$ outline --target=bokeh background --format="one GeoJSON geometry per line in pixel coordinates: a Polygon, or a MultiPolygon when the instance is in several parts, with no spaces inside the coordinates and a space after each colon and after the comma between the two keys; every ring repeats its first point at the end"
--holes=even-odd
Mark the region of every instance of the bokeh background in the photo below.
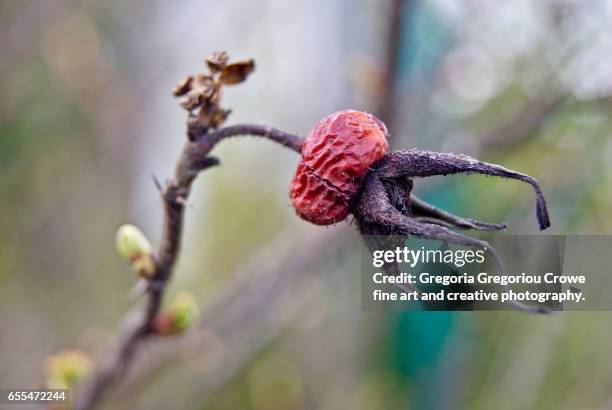
{"type": "MultiPolygon", "coordinates": [[[[394,148],[422,147],[426,149],[460,152],[525,172],[538,178],[550,203],[554,234],[608,234],[612,229],[612,98],[612,1],[512,1],[406,0],[399,10],[397,2],[371,0],[309,1],[134,1],[0,1],[0,282],[0,387],[25,388],[43,385],[45,357],[66,348],[79,348],[99,360],[113,346],[121,318],[135,305],[125,296],[136,280],[114,249],[114,231],[125,222],[137,224],[156,244],[161,234],[161,200],[150,175],[169,179],[184,140],[185,115],[169,92],[185,74],[204,71],[203,57],[215,50],[227,50],[233,58],[255,57],[258,68],[245,84],[225,90],[225,105],[233,110],[229,123],[250,122],[267,124],[304,135],[317,120],[338,109],[353,108],[378,113],[388,121],[394,148]],[[388,35],[394,23],[397,37],[388,35]]],[[[223,165],[199,176],[188,210],[184,246],[168,295],[189,289],[202,305],[202,323],[186,335],[148,343],[127,378],[101,406],[110,409],[578,409],[612,408],[612,325],[608,312],[569,313],[540,317],[513,312],[365,312],[360,309],[359,236],[347,222],[331,228],[314,227],[294,216],[288,197],[288,185],[298,159],[294,153],[263,140],[244,138],[225,141],[214,150],[223,165]]],[[[509,233],[536,233],[532,191],[522,184],[473,175],[418,180],[415,188],[425,199],[459,214],[494,221],[509,221],[509,233]]]]}

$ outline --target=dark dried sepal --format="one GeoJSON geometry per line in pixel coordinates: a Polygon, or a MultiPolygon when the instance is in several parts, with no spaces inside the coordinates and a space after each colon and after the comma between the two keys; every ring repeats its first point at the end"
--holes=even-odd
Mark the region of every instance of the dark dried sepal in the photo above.
{"type": "MultiPolygon", "coordinates": [[[[371,251],[373,244],[369,243],[368,235],[384,235],[392,240],[399,235],[411,235],[427,239],[438,240],[461,245],[482,247],[487,250],[495,265],[495,272],[501,273],[505,272],[502,262],[493,247],[485,241],[472,238],[455,232],[450,229],[464,229],[497,230],[505,228],[505,224],[492,224],[456,216],[441,210],[411,195],[412,183],[411,178],[460,173],[476,173],[519,180],[530,184],[536,192],[536,212],[540,229],[546,229],[550,224],[546,203],[538,182],[530,176],[493,164],[485,163],[461,154],[439,153],[415,149],[406,151],[397,151],[386,155],[366,177],[362,184],[362,190],[351,210],[355,218],[357,226],[371,251]]],[[[545,307],[528,305],[518,301],[508,302],[519,310],[534,313],[550,313],[545,307]]],[[[396,274],[398,267],[393,265],[386,273],[390,275],[396,274]]],[[[503,286],[505,292],[509,286],[503,286]]]]}
{"type": "MultiPolygon", "coordinates": [[[[450,228],[461,229],[472,229],[486,231],[490,231],[503,230],[507,228],[507,223],[490,223],[455,215],[434,206],[424,201],[413,195],[406,197],[409,207],[403,213],[413,217],[423,222],[432,223],[450,228]]],[[[401,211],[401,209],[395,204],[393,205],[401,211]]]]}
{"type": "Polygon", "coordinates": [[[461,173],[488,175],[517,180],[530,184],[536,193],[536,214],[540,230],[544,230],[550,226],[550,220],[547,209],[546,202],[537,180],[529,176],[503,167],[495,164],[486,163],[462,154],[432,152],[419,149],[411,149],[403,151],[396,151],[386,156],[381,162],[376,172],[384,179],[395,178],[402,178],[423,177],[461,173]]]}

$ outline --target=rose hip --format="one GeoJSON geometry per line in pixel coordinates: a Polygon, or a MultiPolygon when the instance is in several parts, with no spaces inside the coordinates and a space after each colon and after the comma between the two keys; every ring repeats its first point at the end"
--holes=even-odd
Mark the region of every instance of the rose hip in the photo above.
{"type": "Polygon", "coordinates": [[[362,179],[373,164],[384,156],[388,148],[386,127],[379,119],[367,113],[351,110],[345,110],[327,116],[318,123],[304,140],[301,152],[302,157],[290,186],[290,197],[298,215],[308,221],[318,225],[328,225],[344,220],[349,213],[351,203],[359,191],[362,179]]]}

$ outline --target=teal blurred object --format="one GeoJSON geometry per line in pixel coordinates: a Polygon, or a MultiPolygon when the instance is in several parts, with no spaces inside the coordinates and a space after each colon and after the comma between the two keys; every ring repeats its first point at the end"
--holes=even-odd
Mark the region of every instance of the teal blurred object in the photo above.
{"type": "Polygon", "coordinates": [[[440,57],[445,55],[452,42],[452,34],[445,23],[429,5],[421,1],[408,1],[403,21],[405,25],[402,31],[402,45],[397,69],[398,77],[402,79],[407,79],[410,85],[416,89],[423,89],[424,82],[430,82],[435,74],[440,63],[440,57]]]}
{"type": "MultiPolygon", "coordinates": [[[[404,379],[406,389],[410,389],[411,409],[428,410],[449,408],[449,403],[455,402],[453,390],[443,385],[446,378],[441,373],[444,368],[441,364],[444,349],[453,335],[456,319],[456,312],[406,311],[390,316],[392,331],[391,351],[394,370],[404,379]]],[[[414,2],[404,9],[407,14],[403,20],[405,25],[402,34],[402,49],[397,68],[398,76],[409,84],[409,91],[428,89],[423,83],[430,83],[440,61],[439,57],[443,55],[450,42],[450,34],[445,24],[430,6],[422,2],[414,2]],[[427,36],[419,35],[426,32],[427,36]]],[[[443,196],[443,192],[437,192],[426,199],[440,202],[438,196],[443,196]]],[[[403,144],[410,143],[404,140],[403,144]]]]}
{"type": "Polygon", "coordinates": [[[446,403],[453,402],[453,390],[444,385],[445,378],[443,374],[444,370],[441,361],[445,349],[452,340],[456,319],[456,312],[409,311],[399,313],[392,320],[393,332],[392,361],[395,365],[395,371],[406,380],[406,387],[410,386],[411,409],[428,410],[449,408],[446,403]]]}

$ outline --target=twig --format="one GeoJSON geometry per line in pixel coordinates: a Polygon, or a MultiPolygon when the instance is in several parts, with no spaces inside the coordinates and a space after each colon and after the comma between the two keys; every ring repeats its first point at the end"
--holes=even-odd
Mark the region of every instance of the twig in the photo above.
{"type": "Polygon", "coordinates": [[[398,73],[398,63],[401,50],[402,40],[402,31],[405,27],[404,20],[408,4],[411,0],[391,0],[389,7],[388,20],[388,29],[386,38],[382,86],[379,95],[379,104],[376,110],[377,114],[381,119],[393,133],[395,131],[394,126],[394,92],[396,88],[398,73]]]}
{"type": "Polygon", "coordinates": [[[179,252],[183,227],[185,203],[189,196],[192,184],[196,176],[205,169],[218,163],[216,158],[207,156],[217,143],[226,138],[242,135],[251,135],[266,138],[300,153],[302,139],[298,136],[267,126],[251,124],[238,125],[222,128],[213,132],[204,131],[190,123],[189,131],[190,139],[194,142],[187,142],[177,163],[173,180],[166,185],[162,192],[164,207],[164,225],[161,244],[158,253],[158,259],[155,273],[149,282],[146,294],[147,299],[145,309],[138,320],[126,327],[126,335],[120,343],[116,356],[110,360],[107,366],[99,370],[89,383],[83,387],[76,401],[75,409],[80,410],[93,408],[108,389],[111,384],[127,370],[133,360],[139,345],[145,338],[151,335],[151,325],[160,308],[166,285],[172,274],[179,252]]]}
{"type": "Polygon", "coordinates": [[[269,126],[253,124],[243,124],[224,127],[212,133],[207,133],[200,127],[195,124],[190,128],[189,134],[196,142],[194,149],[200,152],[196,155],[206,156],[214,146],[216,144],[223,139],[235,136],[246,135],[257,136],[267,138],[291,149],[299,153],[301,149],[302,139],[301,137],[279,130],[269,126]]]}

